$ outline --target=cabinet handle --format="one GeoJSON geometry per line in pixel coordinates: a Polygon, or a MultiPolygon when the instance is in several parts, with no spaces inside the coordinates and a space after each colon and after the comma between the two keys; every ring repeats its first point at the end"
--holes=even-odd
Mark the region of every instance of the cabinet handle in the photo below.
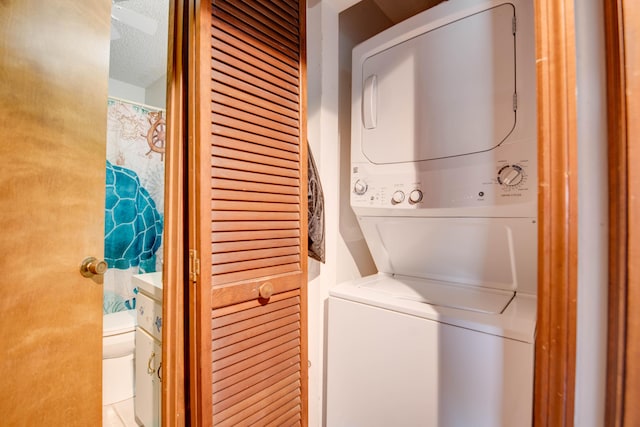
{"type": "Polygon", "coordinates": [[[157,370],[157,376],[160,381],[161,383],[162,381],[162,374],[161,376],[162,363],[160,363],[157,370]]]}
{"type": "Polygon", "coordinates": [[[156,371],[155,368],[152,367],[152,364],[154,360],[155,356],[155,352],[152,352],[148,360],[147,368],[147,372],[150,376],[151,375],[156,371]]]}
{"type": "Polygon", "coordinates": [[[274,290],[273,285],[269,282],[264,282],[259,288],[259,297],[262,299],[269,299],[272,295],[274,290]]]}

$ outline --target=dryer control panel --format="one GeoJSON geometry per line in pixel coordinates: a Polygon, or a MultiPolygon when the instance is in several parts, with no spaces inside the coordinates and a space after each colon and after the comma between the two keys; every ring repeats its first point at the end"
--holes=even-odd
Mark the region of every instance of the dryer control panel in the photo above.
{"type": "Polygon", "coordinates": [[[351,183],[351,204],[357,214],[358,208],[384,208],[407,211],[420,211],[420,215],[429,215],[429,210],[435,210],[469,208],[473,210],[480,208],[485,211],[487,216],[499,216],[520,215],[510,210],[503,210],[507,206],[528,205],[527,212],[520,214],[531,217],[531,205],[536,206],[536,170],[530,166],[536,163],[522,158],[506,158],[489,162],[477,162],[461,168],[452,167],[428,168],[421,170],[417,168],[392,168],[364,163],[352,164],[351,183]],[[387,169],[385,173],[381,173],[380,169],[387,169]]]}

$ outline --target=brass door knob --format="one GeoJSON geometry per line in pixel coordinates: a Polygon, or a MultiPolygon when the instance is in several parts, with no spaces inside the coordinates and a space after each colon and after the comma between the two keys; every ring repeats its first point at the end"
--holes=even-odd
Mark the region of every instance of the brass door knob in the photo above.
{"type": "Polygon", "coordinates": [[[272,284],[269,282],[264,282],[259,288],[259,294],[260,298],[265,299],[269,299],[273,294],[274,289],[272,284]]]}
{"type": "Polygon", "coordinates": [[[82,261],[80,268],[81,274],[85,277],[91,277],[95,275],[101,275],[105,273],[108,267],[107,263],[103,260],[99,260],[94,257],[89,257],[82,261]]]}

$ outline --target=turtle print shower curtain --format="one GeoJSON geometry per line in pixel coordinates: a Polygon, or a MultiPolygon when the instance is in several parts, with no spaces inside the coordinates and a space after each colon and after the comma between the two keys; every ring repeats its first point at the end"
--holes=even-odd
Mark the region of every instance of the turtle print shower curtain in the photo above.
{"type": "Polygon", "coordinates": [[[108,104],[105,224],[105,259],[109,266],[104,278],[104,312],[108,313],[135,308],[136,289],[131,279],[134,274],[161,271],[162,255],[165,131],[165,111],[116,99],[109,99],[108,104]]]}

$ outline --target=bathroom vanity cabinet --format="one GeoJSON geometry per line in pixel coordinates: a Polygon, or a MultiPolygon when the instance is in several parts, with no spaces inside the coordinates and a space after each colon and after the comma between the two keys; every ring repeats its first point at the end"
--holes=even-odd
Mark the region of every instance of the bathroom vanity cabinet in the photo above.
{"type": "Polygon", "coordinates": [[[136,344],[135,359],[135,376],[136,392],[134,401],[136,422],[146,427],[161,427],[162,342],[162,280],[161,273],[149,273],[133,276],[139,292],[136,302],[137,324],[135,339],[136,344]]]}

